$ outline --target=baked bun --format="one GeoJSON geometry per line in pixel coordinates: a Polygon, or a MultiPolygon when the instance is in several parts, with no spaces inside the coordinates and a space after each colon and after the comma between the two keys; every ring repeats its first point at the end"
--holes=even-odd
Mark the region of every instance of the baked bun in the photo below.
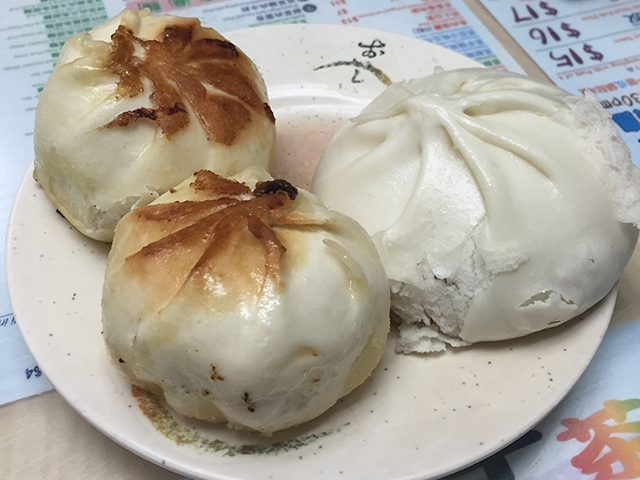
{"type": "Polygon", "coordinates": [[[232,180],[202,170],[149,205],[131,211],[118,224],[107,266],[102,302],[104,339],[113,360],[136,386],[163,394],[168,404],[180,414],[209,421],[226,421],[232,426],[255,430],[266,434],[300,424],[321,414],[368,377],[383,354],[389,327],[389,283],[370,237],[354,220],[326,209],[314,196],[281,180],[273,180],[263,171],[252,167],[232,180]]]}
{"type": "Polygon", "coordinates": [[[400,318],[399,352],[426,352],[481,341],[509,339],[558,325],[586,311],[608,293],[620,276],[637,242],[640,213],[640,171],[631,163],[629,152],[609,116],[594,98],[574,96],[554,86],[519,75],[485,69],[464,69],[436,73],[428,77],[391,85],[333,139],[319,163],[310,189],[329,207],[358,220],[373,237],[392,284],[392,311],[400,318]]]}
{"type": "Polygon", "coordinates": [[[269,168],[275,145],[275,126],[264,83],[254,64],[247,56],[213,29],[202,27],[197,19],[168,16],[151,16],[148,11],[137,12],[126,10],[86,34],[72,36],[65,43],[57,63],[40,96],[35,117],[35,177],[56,207],[81,232],[97,240],[110,241],[117,221],[132,208],[147,204],[200,169],[209,169],[224,175],[234,174],[252,165],[269,168]]]}

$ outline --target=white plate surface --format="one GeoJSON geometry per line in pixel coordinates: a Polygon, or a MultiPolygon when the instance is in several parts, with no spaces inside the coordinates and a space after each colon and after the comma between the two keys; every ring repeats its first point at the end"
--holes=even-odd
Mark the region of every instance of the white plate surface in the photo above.
{"type": "MultiPolygon", "coordinates": [[[[108,360],[101,333],[100,297],[108,246],[82,237],[57,213],[27,172],[18,194],[9,227],[6,262],[11,297],[20,329],[34,357],[57,391],[85,418],[112,439],[149,460],[193,478],[212,479],[418,479],[437,478],[481,460],[522,435],[558,404],[588,365],[606,330],[615,303],[615,291],[578,321],[519,340],[481,345],[428,357],[395,355],[392,343],[370,380],[317,420],[269,439],[198,422],[170,418],[162,409],[139,400],[157,415],[154,422],[142,413],[127,381],[108,360]]],[[[355,28],[314,25],[287,25],[233,32],[227,36],[256,61],[269,87],[278,128],[276,173],[304,186],[322,148],[337,128],[384,88],[384,81],[415,77],[431,73],[436,65],[447,69],[475,65],[470,60],[436,46],[394,34],[355,28]]]]}

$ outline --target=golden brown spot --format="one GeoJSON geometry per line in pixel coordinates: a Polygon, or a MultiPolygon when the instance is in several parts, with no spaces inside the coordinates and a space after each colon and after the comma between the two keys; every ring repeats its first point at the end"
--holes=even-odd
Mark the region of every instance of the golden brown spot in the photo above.
{"type": "Polygon", "coordinates": [[[144,79],[150,82],[152,90],[150,97],[153,108],[142,108],[122,113],[103,127],[108,128],[125,127],[141,119],[155,122],[169,139],[190,123],[187,105],[191,107],[210,140],[229,145],[233,144],[238,135],[251,121],[253,115],[260,115],[274,123],[273,112],[263,100],[258,84],[251,78],[254,74],[250,60],[233,45],[211,29],[203,28],[197,19],[181,19],[180,24],[166,27],[159,39],[145,40],[136,37],[131,30],[121,25],[112,36],[112,49],[104,67],[107,71],[119,76],[117,94],[122,97],[134,97],[144,92],[144,79]]]}
{"type": "Polygon", "coordinates": [[[119,114],[115,119],[105,125],[104,128],[125,127],[141,119],[146,119],[158,122],[161,127],[165,124],[169,130],[175,125],[185,125],[189,122],[187,110],[181,105],[177,104],[172,107],[160,107],[156,109],[141,108],[119,114]]]}
{"type": "Polygon", "coordinates": [[[193,288],[200,292],[206,291],[210,298],[216,298],[215,307],[220,309],[233,308],[246,299],[253,299],[269,286],[279,288],[283,285],[281,273],[286,249],[276,233],[278,228],[290,225],[306,225],[309,221],[295,209],[294,200],[297,190],[285,181],[260,182],[252,192],[245,184],[221,177],[209,171],[199,171],[190,185],[201,200],[151,205],[134,210],[126,219],[128,235],[139,240],[135,249],[125,260],[125,267],[134,278],[138,278],[141,286],[150,292],[156,308],[162,308],[176,296],[193,288]]]}
{"type": "Polygon", "coordinates": [[[195,173],[195,179],[190,185],[194,190],[221,197],[234,197],[251,194],[251,191],[248,186],[242,183],[230,181],[207,170],[201,170],[195,173]]]}
{"type": "Polygon", "coordinates": [[[195,221],[209,214],[212,209],[223,209],[231,205],[238,203],[239,201],[232,198],[220,198],[220,199],[200,201],[187,201],[150,205],[142,209],[136,209],[132,212],[137,218],[143,220],[182,223],[184,222],[193,223],[190,219],[195,221]]]}
{"type": "Polygon", "coordinates": [[[117,74],[120,78],[118,85],[118,93],[123,96],[128,97],[134,97],[143,92],[144,88],[142,81],[143,76],[139,68],[141,61],[135,54],[135,46],[132,40],[133,35],[131,31],[121,25],[111,37],[112,43],[111,52],[108,59],[108,71],[117,74]]]}
{"type": "MultiPolygon", "coordinates": [[[[208,109],[200,108],[200,112],[196,112],[203,127],[207,133],[208,139],[212,139],[223,144],[232,145],[239,131],[251,122],[251,113],[243,104],[232,98],[221,96],[211,96],[206,104],[208,109]]],[[[205,105],[205,95],[194,96],[193,101],[201,105],[205,105]]]]}

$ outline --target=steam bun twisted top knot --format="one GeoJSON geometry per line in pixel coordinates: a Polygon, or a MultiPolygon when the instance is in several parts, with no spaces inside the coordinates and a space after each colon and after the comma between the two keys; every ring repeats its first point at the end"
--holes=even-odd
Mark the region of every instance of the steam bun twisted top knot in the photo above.
{"type": "Polygon", "coordinates": [[[523,76],[486,69],[465,69],[442,72],[390,86],[332,140],[320,162],[310,187],[328,207],[354,217],[373,236],[392,284],[392,310],[401,318],[399,351],[438,351],[447,345],[516,337],[563,323],[585,311],[606,295],[618,279],[636,244],[640,214],[640,176],[612,120],[593,97],[576,97],[558,88],[523,76]]]}

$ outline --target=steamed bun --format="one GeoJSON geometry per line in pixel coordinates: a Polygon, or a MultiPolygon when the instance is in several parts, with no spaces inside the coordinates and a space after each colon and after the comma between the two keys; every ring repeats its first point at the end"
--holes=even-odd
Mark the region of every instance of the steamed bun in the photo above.
{"type": "Polygon", "coordinates": [[[228,422],[231,426],[252,429],[266,434],[300,424],[321,414],[368,377],[383,354],[389,327],[389,283],[371,238],[354,220],[326,209],[316,197],[281,180],[273,180],[264,172],[252,167],[232,180],[202,170],[151,204],[129,212],[118,225],[108,261],[103,292],[103,329],[106,345],[114,361],[136,386],[160,393],[178,413],[203,420],[228,422]]]}
{"type": "Polygon", "coordinates": [[[402,352],[427,352],[475,342],[513,338],[558,325],[582,313],[604,297],[618,280],[637,242],[640,213],[640,177],[627,149],[609,116],[593,97],[576,97],[558,88],[518,75],[486,69],[463,69],[436,73],[430,76],[392,85],[334,137],[318,166],[310,188],[329,207],[355,218],[373,237],[391,282],[393,311],[400,321],[397,349],[402,352]]]}
{"type": "Polygon", "coordinates": [[[132,208],[149,203],[199,169],[208,169],[224,175],[232,175],[251,165],[269,168],[275,145],[275,126],[264,83],[254,64],[243,52],[212,29],[202,27],[197,19],[168,16],[151,16],[148,11],[137,12],[126,10],[86,34],[72,36],[65,43],[57,63],[40,96],[36,112],[34,136],[35,154],[35,177],[56,207],[82,233],[99,240],[110,241],[117,221],[132,208]]]}

